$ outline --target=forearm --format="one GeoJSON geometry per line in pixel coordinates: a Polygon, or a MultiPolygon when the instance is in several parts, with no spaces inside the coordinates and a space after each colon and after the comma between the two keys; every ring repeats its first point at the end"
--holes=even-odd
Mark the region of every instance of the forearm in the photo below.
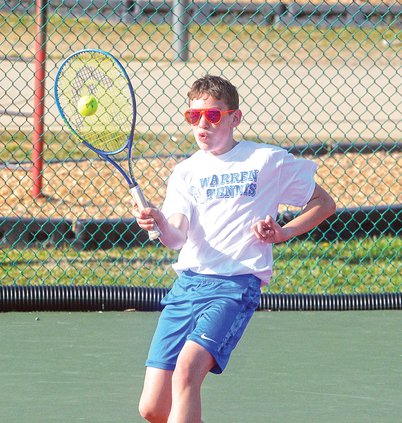
{"type": "Polygon", "coordinates": [[[302,212],[297,217],[282,227],[286,232],[287,239],[293,238],[309,231],[316,227],[335,212],[336,208],[336,204],[330,195],[322,188],[317,184],[312,197],[302,212]]]}
{"type": "Polygon", "coordinates": [[[177,215],[173,215],[167,220],[161,213],[157,222],[158,226],[160,230],[161,234],[159,239],[165,246],[172,249],[177,250],[181,249],[185,242],[187,238],[188,224],[187,218],[184,216],[179,214],[177,215]]]}
{"type": "Polygon", "coordinates": [[[134,205],[133,213],[137,220],[138,225],[145,231],[150,231],[154,230],[156,225],[159,230],[160,234],[159,238],[162,243],[169,248],[177,250],[183,246],[187,238],[188,224],[187,218],[183,214],[178,214],[171,216],[167,220],[162,211],[154,207],[148,207],[140,211],[138,207],[135,203],[134,205]]]}

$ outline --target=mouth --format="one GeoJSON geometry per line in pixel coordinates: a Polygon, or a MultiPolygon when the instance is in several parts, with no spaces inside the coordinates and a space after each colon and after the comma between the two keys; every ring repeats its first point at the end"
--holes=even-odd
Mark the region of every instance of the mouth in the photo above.
{"type": "Polygon", "coordinates": [[[206,143],[208,138],[208,134],[203,132],[201,133],[199,133],[198,136],[199,141],[203,143],[206,143]]]}

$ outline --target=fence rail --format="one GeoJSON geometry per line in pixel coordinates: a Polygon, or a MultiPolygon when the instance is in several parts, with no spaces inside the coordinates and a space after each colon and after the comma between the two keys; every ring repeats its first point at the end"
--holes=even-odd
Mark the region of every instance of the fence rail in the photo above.
{"type": "MultiPolygon", "coordinates": [[[[327,27],[353,25],[369,27],[396,25],[401,26],[402,5],[398,3],[385,4],[365,2],[359,5],[354,2],[346,3],[330,3],[322,2],[317,4],[293,2],[288,3],[280,2],[261,2],[257,3],[245,2],[190,2],[186,0],[159,1],[113,0],[64,0],[65,1],[48,1],[49,12],[55,12],[63,16],[80,17],[85,16],[100,19],[119,20],[128,23],[138,23],[151,22],[155,24],[170,23],[175,19],[175,8],[182,3],[186,15],[179,15],[181,20],[200,25],[211,24],[216,24],[220,22],[245,24],[252,23],[258,25],[264,24],[271,25],[280,23],[284,25],[303,25],[310,24],[327,27]]],[[[36,6],[29,0],[24,1],[16,0],[5,0],[0,8],[0,12],[13,12],[34,14],[36,6]]]]}

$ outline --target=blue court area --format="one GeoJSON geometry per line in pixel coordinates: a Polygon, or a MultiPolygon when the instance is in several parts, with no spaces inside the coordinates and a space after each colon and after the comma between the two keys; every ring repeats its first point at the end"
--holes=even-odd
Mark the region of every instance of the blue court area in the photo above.
{"type": "MultiPolygon", "coordinates": [[[[207,376],[203,391],[204,417],[205,423],[345,423],[396,423],[402,414],[402,311],[296,312],[260,312],[256,313],[224,374],[207,376]]],[[[137,404],[142,386],[146,354],[159,313],[122,312],[92,313],[32,313],[0,313],[0,376],[0,421],[10,423],[71,423],[75,422],[112,423],[138,423],[142,421],[137,412],[137,404]]]]}

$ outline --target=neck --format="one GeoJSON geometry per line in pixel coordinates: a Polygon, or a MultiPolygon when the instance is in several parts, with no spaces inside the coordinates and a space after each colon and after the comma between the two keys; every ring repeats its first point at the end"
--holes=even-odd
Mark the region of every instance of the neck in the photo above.
{"type": "Polygon", "coordinates": [[[235,147],[237,146],[238,142],[233,139],[232,138],[232,142],[223,150],[222,150],[215,152],[209,152],[213,155],[217,156],[228,153],[230,151],[235,147]]]}

